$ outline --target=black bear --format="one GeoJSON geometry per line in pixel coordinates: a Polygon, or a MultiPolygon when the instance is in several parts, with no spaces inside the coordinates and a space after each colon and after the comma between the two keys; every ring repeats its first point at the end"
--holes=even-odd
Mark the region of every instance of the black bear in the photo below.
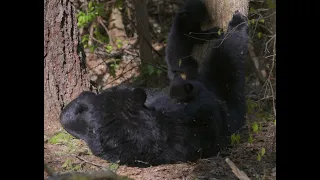
{"type": "MultiPolygon", "coordinates": [[[[244,60],[247,54],[248,34],[248,26],[246,18],[238,10],[234,14],[232,19],[229,23],[227,32],[221,34],[222,38],[219,40],[215,40],[209,54],[203,62],[203,66],[199,70],[199,76],[198,80],[202,83],[210,90],[216,94],[222,102],[225,102],[229,116],[228,118],[229,134],[230,135],[240,129],[244,124],[244,118],[246,109],[245,104],[244,88],[245,84],[244,64],[244,60]]],[[[176,78],[172,81],[173,87],[171,84],[170,93],[170,97],[186,102],[193,98],[197,98],[197,94],[199,90],[199,87],[190,85],[189,80],[181,78],[176,78]]]]}
{"type": "Polygon", "coordinates": [[[229,135],[239,130],[244,124],[246,111],[244,90],[245,82],[244,61],[248,52],[248,29],[247,18],[237,11],[233,15],[232,19],[229,23],[227,32],[223,34],[223,38],[214,45],[211,49],[211,51],[203,62],[203,66],[200,70],[200,75],[203,79],[204,84],[208,85],[207,87],[212,90],[221,100],[226,102],[229,116],[229,121],[228,125],[229,135]]]}
{"type": "Polygon", "coordinates": [[[218,27],[214,27],[204,31],[201,30],[201,23],[202,23],[209,19],[209,18],[205,4],[200,0],[186,0],[184,5],[179,11],[175,17],[169,33],[167,46],[166,47],[166,62],[168,66],[168,78],[172,80],[181,73],[185,73],[188,79],[194,79],[198,77],[198,63],[191,55],[194,44],[203,43],[207,40],[209,40],[219,36],[218,33],[219,29],[218,27]]]}
{"type": "MultiPolygon", "coordinates": [[[[237,128],[239,124],[233,125],[233,118],[240,122],[241,120],[241,111],[235,106],[241,106],[237,102],[241,104],[241,100],[235,100],[236,86],[241,86],[242,81],[235,78],[234,81],[223,83],[236,83],[229,86],[235,88],[226,92],[220,81],[215,82],[209,79],[218,74],[218,76],[220,71],[214,72],[204,69],[203,74],[204,78],[203,82],[195,80],[190,80],[188,86],[197,88],[191,90],[197,90],[187,104],[176,104],[171,102],[168,97],[163,96],[158,99],[166,99],[163,101],[154,101],[146,105],[147,94],[144,89],[138,88],[134,89],[118,88],[116,87],[106,90],[100,94],[96,95],[90,92],[84,92],[66,106],[61,113],[61,117],[60,121],[65,130],[74,136],[82,139],[87,143],[93,154],[106,160],[132,166],[156,165],[163,164],[189,161],[193,161],[199,158],[204,158],[214,156],[219,150],[219,144],[223,144],[223,138],[221,138],[229,128],[229,132],[237,128]],[[228,112],[231,116],[227,116],[224,106],[221,100],[226,101],[228,112]],[[173,108],[165,108],[170,105],[173,108]]],[[[247,36],[245,19],[240,13],[236,12],[230,22],[229,29],[234,29],[231,27],[240,27],[240,29],[235,30],[229,40],[231,49],[226,46],[210,56],[222,58],[217,61],[208,59],[206,63],[210,65],[219,65],[230,64],[242,58],[236,57],[244,54],[246,47],[240,43],[245,43],[247,36]],[[229,49],[230,54],[216,55],[222,52],[227,53],[229,49]],[[238,53],[239,46],[244,48],[238,53]],[[232,55],[233,49],[237,53],[232,55]],[[225,60],[231,62],[219,62],[225,60]]],[[[242,71],[241,65],[228,67],[227,68],[236,70],[224,73],[235,73],[227,77],[233,78],[238,76],[238,71],[242,71]]]]}
{"type": "Polygon", "coordinates": [[[132,166],[138,166],[155,165],[180,162],[191,161],[212,156],[218,152],[219,136],[223,123],[223,116],[214,94],[204,88],[199,94],[197,98],[184,105],[180,105],[174,110],[155,110],[146,106],[145,101],[147,96],[145,91],[140,88],[133,89],[114,88],[107,90],[98,95],[94,95],[89,92],[83,92],[63,109],[60,121],[65,130],[71,134],[84,140],[94,155],[109,161],[132,166]]]}

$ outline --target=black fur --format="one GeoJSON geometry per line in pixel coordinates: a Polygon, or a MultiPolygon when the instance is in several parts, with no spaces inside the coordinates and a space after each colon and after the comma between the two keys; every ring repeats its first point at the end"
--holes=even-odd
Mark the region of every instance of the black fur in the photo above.
{"type": "MultiPolygon", "coordinates": [[[[248,26],[246,21],[246,17],[237,11],[233,15],[232,19],[229,23],[228,31],[224,34],[220,40],[216,40],[208,56],[205,60],[203,65],[200,69],[199,81],[203,83],[218,96],[221,102],[225,102],[228,110],[229,118],[229,135],[239,130],[244,123],[244,118],[246,109],[245,104],[244,89],[245,83],[244,64],[244,60],[247,54],[248,32],[248,26]]],[[[176,99],[183,102],[187,102],[196,97],[199,90],[198,83],[191,83],[192,81],[177,76],[171,81],[170,88],[170,96],[172,99],[176,99]]]]}
{"type": "Polygon", "coordinates": [[[87,92],[82,93],[79,97],[71,102],[62,112],[60,121],[65,129],[71,134],[82,139],[87,143],[93,154],[109,161],[116,162],[119,160],[119,164],[126,164],[130,166],[137,166],[154,165],[189,161],[193,161],[201,157],[205,158],[215,155],[219,149],[217,145],[222,124],[222,115],[219,106],[213,93],[204,89],[198,94],[198,98],[190,101],[187,105],[181,105],[173,111],[158,111],[144,105],[146,95],[143,89],[138,88],[133,90],[127,89],[115,89],[115,88],[94,96],[86,96],[87,99],[83,101],[83,97],[87,92]],[[82,111],[82,116],[78,116],[79,109],[84,109],[87,111],[82,111]],[[86,124],[86,126],[77,126],[80,124],[86,124]],[[83,132],[80,137],[77,132],[83,132]]]}
{"type": "Polygon", "coordinates": [[[168,43],[166,47],[166,62],[168,66],[168,79],[173,80],[176,74],[185,73],[188,79],[194,79],[198,77],[198,63],[191,55],[194,44],[204,43],[204,42],[218,36],[219,28],[215,27],[204,31],[201,30],[201,23],[202,23],[209,19],[209,18],[205,4],[199,0],[186,0],[185,4],[180,10],[175,17],[169,33],[168,39],[168,43]],[[204,34],[197,34],[202,33],[204,34]]]}
{"type": "Polygon", "coordinates": [[[246,53],[247,37],[247,25],[243,16],[236,12],[229,26],[229,30],[236,26],[240,27],[218,48],[214,48],[205,63],[209,69],[203,69],[202,75],[203,81],[189,81],[188,86],[193,86],[193,96],[187,104],[176,104],[171,102],[169,97],[163,96],[147,105],[145,103],[147,97],[146,92],[142,89],[111,88],[97,95],[90,92],[83,92],[63,109],[60,121],[63,127],[72,135],[82,139],[87,143],[93,154],[106,160],[132,166],[143,166],[144,162],[150,165],[154,165],[190,161],[215,155],[224,141],[228,124],[228,133],[236,131],[244,121],[243,115],[244,111],[244,101],[243,90],[244,86],[243,65],[243,59],[246,53]],[[230,89],[224,86],[229,85],[230,89]]]}
{"type": "Polygon", "coordinates": [[[201,75],[204,79],[205,84],[208,84],[209,89],[213,89],[218,97],[227,104],[229,116],[229,134],[235,133],[238,130],[244,125],[246,109],[245,104],[245,97],[244,92],[245,82],[244,61],[248,52],[247,44],[248,46],[248,29],[247,18],[237,11],[233,15],[232,19],[229,23],[227,32],[223,35],[223,39],[219,41],[213,46],[207,59],[205,59],[201,75]]]}

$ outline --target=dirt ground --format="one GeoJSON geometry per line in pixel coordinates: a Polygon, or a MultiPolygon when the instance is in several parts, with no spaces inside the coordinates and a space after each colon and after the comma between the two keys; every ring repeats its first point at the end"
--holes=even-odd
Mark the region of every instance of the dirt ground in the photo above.
{"type": "MultiPolygon", "coordinates": [[[[110,169],[121,175],[127,176],[136,180],[158,180],[162,179],[169,180],[213,180],[217,179],[222,180],[234,180],[238,179],[232,171],[230,167],[226,162],[227,156],[241,170],[246,173],[250,179],[269,180],[276,180],[276,126],[275,121],[269,120],[264,120],[253,115],[247,117],[247,125],[240,134],[240,140],[235,144],[215,157],[207,159],[202,159],[197,162],[191,163],[187,163],[164,165],[146,168],[137,168],[117,165],[98,158],[92,155],[90,151],[82,140],[75,139],[65,132],[57,120],[44,122],[44,160],[47,165],[56,172],[80,171],[81,172],[93,171],[105,169],[110,169]],[[252,132],[252,122],[259,122],[259,127],[257,132],[252,132]],[[262,148],[264,151],[262,156],[261,154],[262,148]],[[251,133],[251,141],[249,137],[251,133]],[[258,156],[260,151],[260,159],[258,156]]],[[[47,178],[46,172],[44,172],[44,177],[47,178]]]]}
{"type": "MultiPolygon", "coordinates": [[[[219,179],[236,180],[237,178],[231,170],[230,166],[225,162],[226,157],[233,161],[239,169],[243,171],[252,179],[259,179],[272,180],[276,179],[276,145],[275,141],[276,129],[274,123],[269,122],[263,124],[262,130],[254,136],[255,141],[251,144],[246,140],[248,136],[245,132],[241,133],[241,137],[240,143],[235,145],[224,152],[221,152],[219,156],[208,159],[202,159],[194,163],[187,163],[168,165],[163,165],[146,168],[136,168],[123,166],[119,166],[115,164],[109,163],[90,154],[85,144],[82,140],[72,139],[75,145],[75,146],[71,148],[72,153],[67,151],[71,149],[67,143],[52,144],[47,140],[51,138],[47,134],[57,134],[51,130],[45,131],[44,152],[44,161],[56,172],[64,172],[72,170],[79,171],[92,171],[104,169],[110,169],[114,171],[118,174],[127,176],[137,180],[180,179],[197,180],[210,180],[219,179]],[[257,159],[257,154],[263,146],[265,149],[265,153],[259,162],[257,159]],[[69,167],[65,165],[67,161],[71,162],[69,167]]],[[[63,132],[60,126],[57,122],[55,125],[56,132],[63,132]]],[[[47,177],[46,172],[43,177],[47,177]]]]}

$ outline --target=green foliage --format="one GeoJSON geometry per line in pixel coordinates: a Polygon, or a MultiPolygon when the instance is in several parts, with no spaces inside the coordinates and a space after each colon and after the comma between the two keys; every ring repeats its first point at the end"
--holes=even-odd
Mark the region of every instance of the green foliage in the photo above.
{"type": "Polygon", "coordinates": [[[272,0],[266,0],[267,4],[270,9],[272,9],[276,8],[276,3],[272,0]]]}
{"type": "Polygon", "coordinates": [[[64,163],[61,167],[67,170],[76,171],[80,170],[81,169],[81,165],[79,164],[75,165],[72,160],[73,159],[67,158],[64,163]]]}
{"type": "Polygon", "coordinates": [[[157,68],[156,73],[158,77],[162,74],[163,71],[159,69],[158,70],[157,68]]]}
{"type": "Polygon", "coordinates": [[[79,13],[77,15],[78,23],[78,27],[86,27],[92,22],[96,19],[97,16],[104,16],[104,4],[94,2],[90,1],[88,4],[87,11],[83,12],[84,11],[79,11],[79,13]]]}
{"type": "Polygon", "coordinates": [[[110,170],[115,172],[119,167],[119,165],[115,163],[112,163],[108,168],[109,170],[110,168],[110,170]]]}
{"type": "Polygon", "coordinates": [[[97,47],[96,45],[93,45],[89,47],[89,49],[91,53],[94,52],[97,47]]]}
{"type": "Polygon", "coordinates": [[[145,65],[142,71],[142,74],[145,75],[151,76],[155,74],[158,76],[159,76],[161,75],[163,71],[160,69],[155,67],[154,65],[148,64],[146,67],[145,65]]]}
{"type": "Polygon", "coordinates": [[[51,144],[61,144],[59,143],[65,144],[69,143],[72,139],[75,139],[69,134],[64,132],[60,132],[58,133],[49,139],[48,142],[51,144]]]}
{"type": "Polygon", "coordinates": [[[118,59],[113,59],[113,62],[110,66],[110,73],[113,77],[114,79],[116,77],[116,73],[115,75],[117,68],[118,70],[120,60],[118,59]]]}
{"type": "Polygon", "coordinates": [[[257,156],[257,160],[260,161],[261,161],[261,159],[265,154],[265,148],[262,148],[259,152],[257,156]]]}
{"type": "Polygon", "coordinates": [[[119,38],[116,42],[117,48],[120,49],[122,48],[123,44],[123,43],[119,38]]]}
{"type": "Polygon", "coordinates": [[[155,70],[153,66],[151,65],[147,65],[148,74],[151,75],[155,72],[155,70]]]}
{"type": "Polygon", "coordinates": [[[238,134],[232,134],[231,137],[231,143],[232,145],[237,144],[241,143],[240,142],[240,134],[236,133],[238,134]]]}
{"type": "Polygon", "coordinates": [[[248,140],[249,143],[252,144],[254,139],[253,140],[252,134],[250,134],[248,140]]]}
{"type": "Polygon", "coordinates": [[[252,7],[250,7],[249,12],[251,14],[257,14],[258,13],[256,9],[252,7]]]}
{"type": "Polygon", "coordinates": [[[263,34],[262,33],[262,32],[258,32],[257,36],[260,40],[263,34]]]}
{"type": "Polygon", "coordinates": [[[111,52],[113,48],[109,43],[106,47],[106,51],[107,53],[111,53],[111,52]]]}
{"type": "Polygon", "coordinates": [[[260,121],[259,125],[257,122],[253,122],[252,127],[252,131],[255,133],[257,133],[262,130],[262,124],[260,121]]]}
{"type": "MultiPolygon", "coordinates": [[[[87,10],[85,11],[79,11],[78,15],[77,13],[78,24],[77,22],[78,27],[83,28],[88,28],[88,27],[91,23],[95,22],[97,17],[100,16],[102,17],[105,16],[104,9],[104,4],[100,3],[96,3],[96,2],[91,1],[88,3],[87,10]]],[[[94,28],[93,36],[98,40],[103,43],[107,43],[109,42],[109,38],[101,34],[99,30],[95,24],[92,24],[92,28],[94,28]]],[[[89,39],[89,34],[86,34],[81,37],[81,41],[84,46],[84,48],[90,48],[88,49],[92,52],[98,47],[95,45],[90,45],[90,47],[88,43],[89,39]]]]}
{"type": "Polygon", "coordinates": [[[218,35],[221,35],[223,31],[224,30],[220,29],[219,28],[218,35]]]}
{"type": "Polygon", "coordinates": [[[101,33],[99,29],[100,28],[95,28],[94,33],[93,32],[94,37],[103,43],[109,43],[109,37],[107,36],[105,36],[102,34],[101,33]]]}
{"type": "Polygon", "coordinates": [[[124,9],[123,8],[123,0],[116,0],[115,4],[116,5],[114,6],[120,10],[124,9]]]}
{"type": "Polygon", "coordinates": [[[263,157],[265,153],[265,148],[262,148],[260,152],[263,157]]]}
{"type": "Polygon", "coordinates": [[[257,158],[258,161],[261,161],[261,157],[260,153],[258,153],[257,158]]]}
{"type": "Polygon", "coordinates": [[[258,103],[250,99],[247,99],[246,103],[247,105],[247,113],[249,114],[253,114],[255,110],[259,107],[258,103]]]}
{"type": "Polygon", "coordinates": [[[82,36],[81,41],[84,46],[84,48],[87,48],[88,46],[89,35],[87,34],[82,36]]]}

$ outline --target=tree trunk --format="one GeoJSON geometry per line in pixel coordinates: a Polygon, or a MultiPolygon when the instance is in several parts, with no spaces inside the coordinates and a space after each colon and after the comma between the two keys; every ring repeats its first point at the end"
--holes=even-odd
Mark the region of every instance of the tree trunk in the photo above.
{"type": "Polygon", "coordinates": [[[134,6],[135,6],[135,10],[136,18],[138,39],[140,48],[140,56],[142,64],[146,62],[152,63],[154,61],[152,51],[152,44],[150,32],[149,27],[148,15],[147,8],[146,0],[133,0],[134,6]]]}
{"type": "Polygon", "coordinates": [[[81,68],[81,60],[80,53],[78,31],[74,7],[71,4],[69,0],[45,0],[44,15],[45,19],[44,20],[44,112],[45,130],[49,135],[61,126],[57,124],[59,121],[59,116],[62,108],[63,108],[82,91],[89,87],[89,83],[87,75],[84,69],[81,68]]]}
{"type": "MultiPolygon", "coordinates": [[[[204,0],[206,4],[208,11],[211,16],[212,21],[211,24],[204,24],[203,27],[205,29],[215,26],[217,26],[221,28],[225,31],[227,30],[228,24],[232,17],[234,12],[238,10],[243,14],[247,16],[248,12],[249,0],[204,0]]],[[[211,43],[207,42],[202,45],[196,45],[193,50],[193,56],[199,61],[200,67],[202,63],[202,61],[207,53],[208,49],[209,48],[211,43]]]]}

